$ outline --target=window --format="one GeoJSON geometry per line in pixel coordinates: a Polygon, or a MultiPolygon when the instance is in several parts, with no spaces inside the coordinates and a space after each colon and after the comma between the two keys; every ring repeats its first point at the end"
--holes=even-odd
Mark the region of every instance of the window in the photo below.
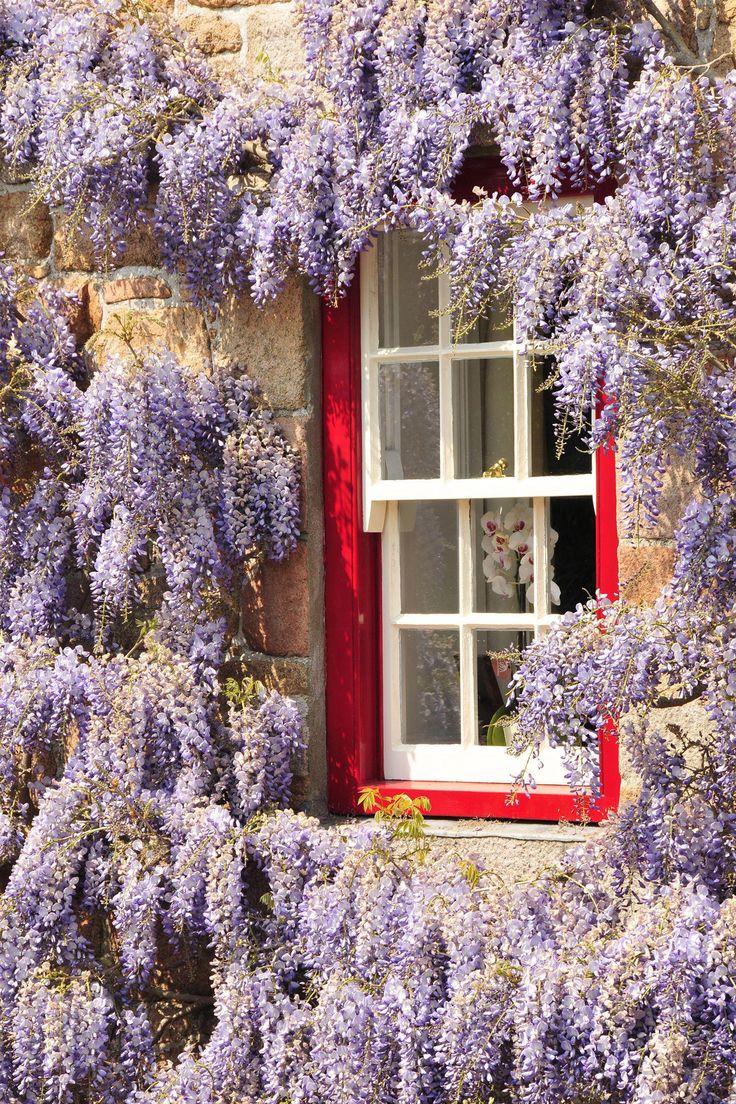
{"type": "MultiPolygon", "coordinates": [[[[503,720],[513,706],[508,693],[516,656],[532,638],[547,632],[554,619],[600,588],[615,590],[615,475],[611,453],[594,460],[574,438],[557,454],[551,393],[539,386],[553,364],[538,357],[536,371],[514,337],[513,321],[496,313],[480,319],[463,340],[453,341],[445,277],[431,278],[421,264],[418,236],[392,231],[361,258],[360,288],[345,306],[326,313],[324,334],[328,704],[328,732],[331,806],[339,811],[354,810],[359,786],[380,783],[387,792],[427,793],[435,815],[513,815],[541,819],[575,816],[575,804],[565,786],[559,753],[546,749],[535,795],[509,808],[505,801],[521,763],[507,753],[503,720]]],[[[613,738],[603,747],[604,809],[615,803],[618,777],[613,738]]]]}

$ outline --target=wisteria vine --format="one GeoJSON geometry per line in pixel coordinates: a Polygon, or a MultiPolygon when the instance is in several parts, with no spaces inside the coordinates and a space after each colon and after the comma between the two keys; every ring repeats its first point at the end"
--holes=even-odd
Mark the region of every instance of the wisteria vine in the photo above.
{"type": "Polygon", "coordinates": [[[291,758],[303,745],[296,707],[248,680],[238,657],[238,580],[261,555],[283,559],[299,535],[296,462],[242,369],[194,374],[164,354],[113,361],[91,378],[65,323],[63,297],[29,293],[9,269],[0,275],[0,799],[0,847],[7,879],[0,904],[0,1091],[9,1104],[365,1104],[735,1104],[736,1037],[734,793],[736,789],[736,378],[736,82],[703,62],[684,72],[636,3],[594,6],[579,0],[301,0],[304,74],[224,89],[169,19],[132,0],[8,0],[0,6],[3,168],[88,230],[102,266],[114,264],[154,190],[155,229],[164,259],[208,305],[247,289],[259,304],[277,294],[294,268],[324,297],[338,297],[381,224],[420,230],[428,262],[449,273],[453,330],[460,336],[492,301],[513,302],[519,339],[550,356],[559,434],[586,433],[591,449],[616,446],[629,531],[651,524],[674,466],[691,470],[694,493],[680,524],[674,580],[652,610],[598,596],[528,649],[516,680],[518,751],[535,756],[545,740],[562,748],[573,788],[595,800],[599,745],[614,721],[640,788],[596,844],[568,853],[559,870],[508,896],[484,869],[452,854],[440,860],[397,844],[385,826],[331,830],[287,810],[291,758]],[[458,178],[480,141],[494,145],[505,181],[466,201],[458,178]],[[700,731],[679,721],[685,702],[698,710],[700,731]],[[596,192],[592,207],[570,196],[596,192]]]}
{"type": "MultiPolygon", "coordinates": [[[[241,941],[249,824],[262,809],[288,803],[294,757],[303,747],[302,723],[295,704],[247,678],[237,665],[238,587],[263,556],[280,561],[294,548],[300,530],[298,463],[253,384],[237,365],[209,374],[184,368],[165,352],[110,361],[91,375],[71,336],[62,294],[38,296],[7,268],[0,275],[2,446],[0,680],[0,861],[6,874],[0,914],[3,1040],[0,1079],[3,1100],[130,1100],[133,1087],[152,1073],[154,1034],[148,1009],[158,1010],[158,1033],[182,1017],[176,984],[157,985],[160,959],[217,962],[241,941]]],[[[210,1010],[207,986],[194,1005],[210,1010]]]]}

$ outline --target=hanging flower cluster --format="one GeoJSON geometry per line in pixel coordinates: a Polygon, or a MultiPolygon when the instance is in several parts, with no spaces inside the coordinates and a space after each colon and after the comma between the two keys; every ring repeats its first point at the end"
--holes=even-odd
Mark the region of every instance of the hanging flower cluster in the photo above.
{"type": "MultiPolygon", "coordinates": [[[[0,903],[0,1096],[6,1101],[127,1102],[153,1076],[156,970],[161,957],[215,960],[241,941],[249,824],[256,812],[288,802],[294,757],[303,749],[302,723],[295,704],[253,682],[221,682],[220,673],[237,616],[238,579],[264,555],[280,561],[294,548],[299,531],[299,466],[252,383],[237,367],[208,374],[183,368],[168,354],[109,361],[90,376],[67,327],[63,295],[35,299],[8,268],[0,272],[0,325],[3,483],[0,500],[0,855],[7,882],[0,903]]],[[[157,1029],[182,1013],[172,986],[165,987],[157,1029]]],[[[206,988],[199,1003],[212,1006],[206,988]]]]}
{"type": "Polygon", "coordinates": [[[14,637],[42,635],[97,641],[129,622],[142,610],[142,590],[159,573],[165,593],[160,621],[162,639],[169,639],[177,623],[186,637],[206,613],[220,614],[222,587],[231,584],[245,563],[263,554],[280,561],[294,548],[299,532],[299,483],[297,458],[276,427],[254,384],[235,366],[210,376],[185,370],[168,354],[109,362],[90,379],[72,344],[58,295],[32,305],[27,317],[16,316],[17,282],[7,269],[2,275],[0,313],[4,321],[3,412],[5,429],[1,462],[10,479],[1,492],[0,593],[3,599],[0,626],[14,637]],[[87,588],[70,576],[74,569],[87,575],[87,588]]]}
{"type": "Polygon", "coordinates": [[[434,238],[465,217],[446,207],[447,191],[478,126],[492,127],[511,177],[538,195],[557,192],[564,181],[582,186],[610,176],[620,145],[619,120],[629,92],[630,77],[643,62],[654,66],[664,53],[648,23],[624,29],[607,21],[587,21],[583,0],[539,4],[495,0],[481,8],[472,0],[432,5],[342,0],[301,4],[307,63],[304,75],[256,89],[221,91],[170,23],[131,0],[95,0],[81,7],[69,0],[15,0],[0,12],[9,65],[0,115],[0,135],[12,166],[20,171],[33,163],[38,194],[88,225],[101,256],[113,257],[146,204],[149,179],[158,181],[155,215],[165,257],[183,268],[196,290],[216,300],[230,287],[249,286],[258,302],[275,295],[295,261],[321,295],[338,294],[351,281],[355,258],[381,220],[403,218],[413,208],[418,225],[434,238]]]}
{"type": "Polygon", "coordinates": [[[703,1092],[702,1100],[728,1100],[733,1090],[734,941],[734,903],[681,874],[639,885],[637,910],[629,910],[624,886],[631,868],[615,866],[616,853],[588,846],[568,855],[556,872],[511,896],[500,893],[494,878],[458,854],[426,859],[396,845],[383,829],[347,829],[345,836],[292,813],[280,813],[262,828],[254,858],[269,883],[266,914],[256,918],[252,942],[234,953],[218,983],[215,1026],[204,1048],[158,1068],[144,1101],[279,1100],[285,1092],[310,1104],[358,1104],[377,1084],[388,1101],[588,1100],[591,1083],[605,1100],[666,1100],[694,1082],[703,1092]]]}
{"type": "MultiPolygon", "coordinates": [[[[493,300],[514,301],[517,335],[531,357],[556,358],[551,378],[560,434],[585,433],[592,449],[616,439],[629,526],[654,516],[672,463],[688,462],[698,491],[682,518],[674,583],[650,612],[600,598],[568,615],[528,651],[514,681],[516,751],[534,757],[545,741],[562,749],[572,786],[589,802],[599,793],[598,750],[614,721],[642,788],[597,845],[568,855],[561,870],[508,898],[477,865],[398,852],[383,830],[330,831],[287,811],[264,817],[263,806],[285,804],[302,730],[294,706],[256,686],[223,682],[222,662],[237,636],[236,582],[246,560],[287,555],[298,535],[296,463],[243,374],[192,375],[167,355],[111,364],[90,380],[63,320],[63,299],[23,297],[10,271],[0,272],[0,629],[0,844],[8,878],[0,902],[0,1096],[11,1104],[234,1104],[358,1104],[376,1098],[387,1104],[665,1104],[726,1104],[736,1099],[736,1008],[734,919],[736,743],[736,374],[736,82],[674,67],[657,32],[627,12],[597,15],[581,0],[302,1],[306,75],[225,93],[167,20],[131,0],[8,0],[0,5],[0,138],[6,172],[31,175],[38,195],[86,226],[102,260],[113,261],[150,201],[164,258],[208,302],[247,286],[259,303],[277,293],[294,267],[324,296],[340,294],[379,223],[414,227],[450,280],[453,327],[460,335],[493,300]],[[495,142],[510,186],[463,202],[452,190],[479,127],[495,142]],[[697,698],[704,728],[696,737],[658,710],[697,698]],[[613,193],[594,206],[549,200],[592,187],[613,193]]],[[[515,540],[519,579],[533,567],[515,540]]]]}

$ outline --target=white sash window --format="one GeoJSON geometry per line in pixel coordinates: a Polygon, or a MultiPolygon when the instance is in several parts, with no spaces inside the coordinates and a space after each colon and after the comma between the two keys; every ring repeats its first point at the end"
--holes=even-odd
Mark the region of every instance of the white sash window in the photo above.
{"type": "MultiPolygon", "coordinates": [[[[544,369],[533,369],[524,349],[515,339],[513,323],[493,314],[481,319],[463,341],[453,342],[446,277],[426,279],[418,235],[391,231],[361,257],[361,307],[364,523],[367,530],[382,532],[383,717],[385,778],[509,784],[518,774],[522,764],[505,749],[502,724],[494,723],[509,707],[509,683],[514,667],[502,654],[522,648],[595,590],[595,483],[591,456],[571,440],[561,457],[556,452],[551,392],[540,389],[544,369]]],[[[540,783],[564,783],[559,754],[548,748],[536,773],[540,783]]]]}

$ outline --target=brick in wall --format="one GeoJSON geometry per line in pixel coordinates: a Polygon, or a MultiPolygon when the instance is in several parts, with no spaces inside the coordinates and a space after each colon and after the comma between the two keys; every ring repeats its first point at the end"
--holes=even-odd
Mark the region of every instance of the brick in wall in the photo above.
{"type": "MultiPolygon", "coordinates": [[[[77,271],[90,273],[101,270],[104,266],[97,259],[87,230],[83,227],[73,225],[62,213],[56,215],[54,234],[54,254],[56,266],[59,271],[77,271]]],[[[113,267],[134,266],[147,266],[156,267],[160,265],[161,259],[152,224],[152,210],[149,206],[145,218],[131,234],[120,256],[113,261],[113,267]]]]}
{"type": "Polygon", "coordinates": [[[112,312],[105,322],[104,328],[92,338],[85,351],[93,364],[101,364],[113,356],[129,357],[129,349],[122,335],[128,329],[130,334],[130,344],[135,351],[143,354],[156,347],[169,349],[180,362],[194,368],[208,367],[210,360],[209,337],[203,317],[199,311],[190,306],[174,306],[159,308],[112,312]]]}
{"type": "Polygon", "coordinates": [[[295,656],[308,656],[310,651],[309,614],[309,581],[307,546],[301,541],[290,557],[282,563],[263,562],[256,577],[245,588],[243,607],[243,632],[249,647],[254,651],[278,657],[295,656]]]}
{"type": "Polygon", "coordinates": [[[632,546],[621,544],[618,553],[622,596],[632,603],[643,605],[650,605],[654,603],[663,589],[671,580],[676,558],[675,549],[668,545],[657,544],[632,546]]]}
{"type": "Polygon", "coordinates": [[[114,280],[106,283],[104,290],[104,299],[107,304],[114,304],[128,300],[144,298],[167,299],[171,297],[171,289],[165,281],[157,277],[148,275],[141,275],[114,280]]]}
{"type": "Polygon", "coordinates": [[[310,383],[314,365],[314,334],[318,325],[319,308],[315,297],[302,281],[292,277],[275,304],[259,310],[247,294],[227,299],[221,309],[219,351],[224,358],[238,362],[261,384],[267,400],[274,409],[295,410],[306,406],[310,399],[310,383]]]}
{"type": "Polygon", "coordinates": [[[78,350],[82,348],[100,326],[102,321],[102,304],[98,289],[93,281],[82,275],[76,274],[56,277],[49,281],[49,286],[66,293],[71,297],[66,302],[65,313],[75,338],[78,350]]]}
{"type": "Polygon", "coordinates": [[[201,7],[209,9],[226,9],[238,6],[258,6],[271,3],[278,2],[278,0],[189,0],[191,6],[201,7]]]}
{"type": "Polygon", "coordinates": [[[0,195],[0,250],[8,261],[40,261],[47,257],[50,251],[52,238],[52,224],[49,211],[45,204],[37,203],[30,207],[31,197],[29,192],[19,190],[0,195]]]}
{"type": "Polygon", "coordinates": [[[297,30],[295,17],[291,9],[285,5],[276,7],[256,5],[248,12],[247,23],[245,55],[245,72],[250,77],[261,73],[268,68],[278,74],[290,70],[298,70],[304,67],[304,49],[297,30]]]}
{"type": "Polygon", "coordinates": [[[203,52],[208,55],[240,51],[242,44],[242,38],[240,29],[237,24],[214,15],[189,15],[180,20],[181,24],[203,52]]]}

